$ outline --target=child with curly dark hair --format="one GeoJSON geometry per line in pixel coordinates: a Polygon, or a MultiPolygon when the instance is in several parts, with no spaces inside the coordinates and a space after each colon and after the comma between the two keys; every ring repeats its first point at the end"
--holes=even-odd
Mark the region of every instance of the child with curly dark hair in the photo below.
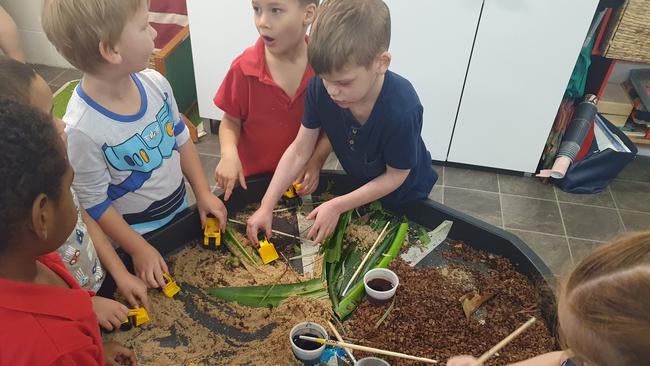
{"type": "Polygon", "coordinates": [[[54,251],[66,241],[75,226],[77,215],[70,188],[74,175],[66,157],[64,146],[48,116],[31,107],[0,98],[0,128],[3,132],[3,141],[0,145],[0,155],[4,160],[0,167],[0,251],[0,320],[2,324],[0,365],[117,365],[136,365],[135,356],[131,351],[115,343],[102,344],[97,319],[92,309],[90,293],[81,287],[65,268],[59,255],[54,251]]]}

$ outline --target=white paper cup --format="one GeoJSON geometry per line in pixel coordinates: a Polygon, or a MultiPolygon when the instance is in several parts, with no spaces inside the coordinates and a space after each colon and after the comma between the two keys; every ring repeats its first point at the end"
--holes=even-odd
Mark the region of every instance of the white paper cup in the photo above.
{"type": "Polygon", "coordinates": [[[390,366],[390,364],[384,360],[379,358],[373,357],[367,357],[360,360],[359,359],[355,365],[356,366],[390,366]]]}
{"type": "Polygon", "coordinates": [[[376,268],[367,272],[364,276],[364,285],[366,293],[369,297],[369,301],[373,303],[380,304],[388,302],[394,295],[399,284],[399,280],[396,274],[392,270],[380,268],[376,268]],[[368,283],[374,279],[383,279],[389,281],[393,286],[392,288],[386,291],[378,291],[371,288],[368,283]]]}
{"type": "Polygon", "coordinates": [[[297,335],[315,335],[319,338],[329,339],[326,331],[324,327],[316,323],[310,322],[302,322],[292,328],[289,335],[289,339],[294,355],[301,361],[306,364],[310,364],[318,360],[325,348],[325,344],[322,344],[319,348],[312,350],[303,349],[297,346],[293,341],[293,337],[297,335]]]}

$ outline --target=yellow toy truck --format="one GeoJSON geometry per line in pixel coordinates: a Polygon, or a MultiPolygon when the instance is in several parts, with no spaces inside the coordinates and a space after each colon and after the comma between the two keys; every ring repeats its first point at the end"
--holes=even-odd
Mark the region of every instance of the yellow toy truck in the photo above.
{"type": "Polygon", "coordinates": [[[146,323],[150,320],[146,309],[142,307],[137,307],[139,308],[130,309],[128,313],[127,319],[121,324],[120,328],[123,332],[131,329],[134,327],[138,327],[146,323]]]}
{"type": "Polygon", "coordinates": [[[302,201],[301,197],[297,193],[300,189],[300,184],[296,183],[289,187],[287,191],[283,194],[282,198],[282,202],[285,206],[290,207],[294,207],[302,205],[302,201]]]}
{"type": "Polygon", "coordinates": [[[180,286],[176,283],[169,274],[163,273],[163,277],[166,284],[164,288],[162,288],[162,290],[163,294],[169,298],[171,298],[177,294],[180,290],[180,286]]]}
{"type": "Polygon", "coordinates": [[[220,222],[214,217],[207,217],[206,220],[204,230],[204,247],[209,248],[211,247],[217,249],[221,244],[220,222]],[[211,246],[211,238],[214,242],[215,245],[211,246]]]}

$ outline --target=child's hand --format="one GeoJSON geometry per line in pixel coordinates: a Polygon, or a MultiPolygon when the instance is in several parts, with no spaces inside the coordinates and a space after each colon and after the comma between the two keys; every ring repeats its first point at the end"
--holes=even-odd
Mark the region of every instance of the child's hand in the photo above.
{"type": "Polygon", "coordinates": [[[115,279],[118,291],[129,303],[132,308],[142,306],[149,311],[149,305],[147,293],[147,285],[139,278],[127,272],[120,277],[115,279]]]}
{"type": "Polygon", "coordinates": [[[253,243],[257,243],[258,241],[257,237],[259,230],[264,230],[265,235],[270,239],[272,232],[272,211],[261,207],[251,216],[250,216],[247,222],[247,235],[249,240],[253,243]]]}
{"type": "Polygon", "coordinates": [[[128,314],[128,308],[122,304],[114,300],[98,296],[91,297],[93,309],[102,328],[109,331],[119,328],[123,321],[127,320],[128,314]]]}
{"type": "Polygon", "coordinates": [[[477,359],[471,356],[457,356],[448,360],[446,365],[449,366],[473,366],[477,360],[477,359]]]}
{"type": "Polygon", "coordinates": [[[106,366],[137,366],[137,362],[135,354],[133,351],[127,348],[116,342],[111,341],[104,343],[104,355],[106,366]]]}
{"type": "Polygon", "coordinates": [[[302,196],[311,194],[315,191],[318,186],[319,180],[320,171],[320,167],[318,163],[315,163],[310,160],[309,162],[299,176],[299,177],[294,183],[300,183],[300,189],[297,193],[302,196]]]}
{"type": "Polygon", "coordinates": [[[224,196],[224,200],[228,201],[233,190],[236,182],[238,180],[242,188],[247,189],[242,166],[239,158],[236,154],[233,156],[222,156],[215,170],[215,180],[218,186],[225,190],[224,196]]]}
{"type": "Polygon", "coordinates": [[[138,249],[131,254],[133,261],[135,273],[150,288],[161,288],[165,286],[164,279],[162,275],[164,273],[169,273],[168,268],[164,260],[160,254],[155,248],[145,241],[143,239],[145,245],[140,245],[138,249]]]}
{"type": "Polygon", "coordinates": [[[225,230],[227,219],[227,211],[222,201],[211,192],[208,191],[202,195],[197,197],[197,206],[200,216],[202,226],[204,228],[207,214],[211,214],[219,220],[221,230],[225,230]]]}
{"type": "Polygon", "coordinates": [[[310,239],[315,236],[316,237],[312,240],[317,243],[322,243],[335,229],[341,212],[336,206],[335,202],[332,200],[322,204],[310,213],[307,218],[309,220],[315,220],[313,225],[307,235],[307,239],[310,239]]]}

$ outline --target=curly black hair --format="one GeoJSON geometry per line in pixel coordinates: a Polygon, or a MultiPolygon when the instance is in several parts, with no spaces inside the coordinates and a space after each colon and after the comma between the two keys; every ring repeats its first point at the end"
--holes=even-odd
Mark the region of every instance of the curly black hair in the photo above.
{"type": "Polygon", "coordinates": [[[30,104],[30,98],[29,94],[32,83],[37,75],[35,71],[31,66],[16,60],[4,56],[0,56],[0,98],[7,98],[23,104],[30,104]]]}
{"type": "Polygon", "coordinates": [[[52,119],[35,108],[0,97],[0,129],[3,135],[0,145],[0,158],[4,160],[0,165],[0,251],[4,250],[14,235],[17,229],[24,225],[31,214],[31,208],[36,197],[42,193],[55,201],[59,200],[62,181],[68,166],[64,145],[54,126],[52,119]]]}

